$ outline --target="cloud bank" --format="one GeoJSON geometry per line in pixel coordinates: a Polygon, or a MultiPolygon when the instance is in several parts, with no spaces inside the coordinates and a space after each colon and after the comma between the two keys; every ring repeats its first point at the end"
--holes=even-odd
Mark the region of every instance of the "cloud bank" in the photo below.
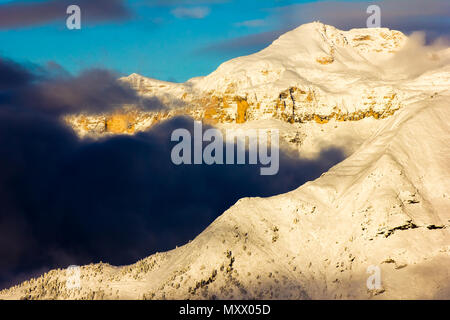
{"type": "Polygon", "coordinates": [[[102,69],[88,69],[75,76],[70,75],[59,66],[53,63],[44,68],[38,68],[37,72],[33,72],[10,60],[0,58],[0,90],[0,107],[26,111],[38,111],[56,115],[85,112],[94,114],[120,108],[125,104],[132,104],[146,110],[163,109],[164,107],[160,102],[154,99],[143,99],[130,87],[118,81],[116,73],[102,69]]]}

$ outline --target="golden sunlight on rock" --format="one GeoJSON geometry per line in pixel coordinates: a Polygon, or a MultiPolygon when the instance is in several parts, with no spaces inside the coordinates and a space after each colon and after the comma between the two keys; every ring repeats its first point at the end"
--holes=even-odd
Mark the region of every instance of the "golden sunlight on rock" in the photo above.
{"type": "Polygon", "coordinates": [[[237,112],[236,123],[244,123],[247,119],[247,110],[249,107],[249,106],[246,100],[243,99],[238,97],[237,99],[236,97],[237,108],[237,112]]]}
{"type": "Polygon", "coordinates": [[[123,133],[128,133],[133,131],[133,126],[131,122],[130,124],[130,116],[126,114],[115,114],[106,119],[106,131],[112,133],[118,134],[123,133]]]}

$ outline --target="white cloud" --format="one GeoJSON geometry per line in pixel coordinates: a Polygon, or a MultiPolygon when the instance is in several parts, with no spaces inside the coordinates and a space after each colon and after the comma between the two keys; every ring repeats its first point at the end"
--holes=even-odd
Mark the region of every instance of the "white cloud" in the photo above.
{"type": "Polygon", "coordinates": [[[183,7],[176,7],[178,8],[174,8],[171,12],[175,17],[180,18],[201,19],[202,19],[209,15],[210,11],[210,8],[206,7],[189,7],[191,8],[183,7]]]}
{"type": "Polygon", "coordinates": [[[261,19],[257,19],[255,20],[249,20],[241,22],[235,24],[235,26],[240,27],[257,27],[264,26],[265,24],[265,20],[261,19]]]}

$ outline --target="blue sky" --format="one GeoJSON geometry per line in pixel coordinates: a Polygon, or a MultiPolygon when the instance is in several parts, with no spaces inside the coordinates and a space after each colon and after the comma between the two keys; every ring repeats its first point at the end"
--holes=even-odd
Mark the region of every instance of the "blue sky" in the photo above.
{"type": "MultiPolygon", "coordinates": [[[[255,52],[270,44],[278,35],[303,23],[319,20],[344,28],[365,27],[367,5],[375,2],[353,1],[228,0],[109,0],[108,8],[101,7],[105,1],[92,1],[88,7],[83,5],[88,2],[72,0],[70,4],[80,4],[82,16],[82,30],[67,30],[65,22],[67,15],[64,10],[57,9],[55,15],[45,15],[49,9],[40,7],[20,18],[6,9],[25,3],[32,5],[50,3],[48,8],[55,7],[56,0],[14,1],[0,0],[0,20],[3,12],[5,16],[12,17],[10,23],[0,24],[0,56],[10,58],[22,63],[45,64],[53,61],[74,74],[85,68],[100,67],[116,70],[123,76],[134,72],[158,79],[182,82],[192,77],[209,74],[221,63],[234,57],[255,52]],[[97,13],[89,15],[93,9],[97,13]]],[[[409,6],[403,7],[397,4],[406,1],[378,1],[382,9],[382,24],[384,5],[387,26],[392,25],[406,32],[421,29],[440,35],[448,33],[449,10],[446,1],[435,0],[425,1],[409,0],[409,6]],[[422,4],[426,3],[427,10],[423,11],[422,4]]],[[[58,4],[67,2],[62,0],[58,4]]]]}

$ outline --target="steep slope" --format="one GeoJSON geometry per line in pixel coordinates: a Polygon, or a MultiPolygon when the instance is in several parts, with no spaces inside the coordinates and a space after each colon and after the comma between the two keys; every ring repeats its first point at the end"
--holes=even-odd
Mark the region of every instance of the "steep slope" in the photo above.
{"type": "Polygon", "coordinates": [[[213,223],[193,241],[172,251],[153,255],[130,266],[114,267],[104,264],[89,265],[81,268],[81,289],[66,289],[66,270],[56,270],[0,293],[0,298],[73,298],[136,299],[187,298],[191,299],[236,298],[302,299],[389,298],[450,298],[450,165],[448,161],[450,134],[449,94],[408,105],[386,121],[354,154],[319,178],[289,193],[269,198],[246,198],[240,200],[213,223]],[[381,269],[381,288],[369,290],[366,285],[370,265],[381,269]]]}

